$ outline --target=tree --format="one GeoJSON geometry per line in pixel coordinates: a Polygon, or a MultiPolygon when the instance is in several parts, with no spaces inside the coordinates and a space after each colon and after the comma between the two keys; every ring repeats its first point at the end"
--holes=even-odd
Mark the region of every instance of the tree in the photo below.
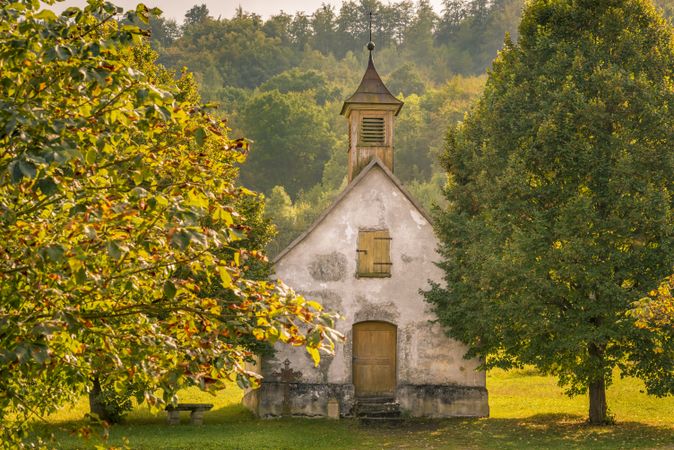
{"type": "Polygon", "coordinates": [[[156,17],[152,16],[149,21],[149,27],[151,35],[151,41],[154,47],[163,48],[172,45],[174,41],[180,37],[180,29],[175,20],[165,18],[160,16],[156,17]]]}
{"type": "Polygon", "coordinates": [[[286,13],[282,12],[270,17],[263,25],[262,29],[267,36],[273,38],[278,38],[284,46],[292,43],[292,37],[290,32],[290,28],[293,21],[293,17],[286,13]]]}
{"type": "Polygon", "coordinates": [[[428,0],[419,0],[417,8],[417,14],[413,21],[407,29],[404,37],[405,43],[405,47],[410,53],[414,59],[420,63],[424,61],[431,61],[433,53],[433,35],[438,19],[437,15],[434,11],[428,0]]]}
{"type": "Polygon", "coordinates": [[[323,105],[328,101],[339,100],[341,92],[330,83],[322,73],[314,70],[303,71],[297,68],[295,68],[276,75],[260,85],[259,89],[264,92],[276,90],[284,94],[290,92],[307,93],[312,94],[318,104],[323,105]]]}
{"type": "Polygon", "coordinates": [[[311,96],[294,92],[283,94],[275,90],[251,96],[241,115],[241,127],[254,143],[249,162],[242,170],[242,178],[246,184],[268,194],[274,186],[283,186],[288,194],[294,198],[302,190],[308,189],[320,181],[323,167],[336,143],[336,139],[328,127],[323,110],[317,106],[311,96]]]}
{"type": "Polygon", "coordinates": [[[674,262],[674,234],[672,186],[674,162],[674,91],[671,84],[674,68],[673,30],[646,0],[533,0],[527,4],[520,27],[520,40],[516,45],[509,42],[496,60],[482,99],[461,124],[450,132],[443,160],[450,182],[445,193],[450,205],[436,216],[446,286],[435,285],[425,294],[449,334],[469,345],[468,355],[485,357],[485,367],[509,368],[529,364],[557,377],[570,395],[589,391],[589,419],[592,425],[608,421],[605,391],[617,366],[625,373],[644,377],[639,365],[663,359],[657,354],[656,335],[625,318],[633,300],[646,296],[672,269],[674,262]]]}
{"type": "Polygon", "coordinates": [[[195,5],[185,13],[184,23],[183,27],[188,27],[192,25],[201,23],[209,19],[209,11],[205,3],[200,5],[195,5]]]}
{"type": "Polygon", "coordinates": [[[194,384],[205,388],[206,377],[216,381],[210,388],[223,388],[223,380],[236,378],[242,386],[255,381],[243,365],[262,344],[277,341],[306,347],[313,358],[331,347],[330,315],[281,284],[263,280],[264,256],[260,250],[269,226],[261,217],[261,198],[237,183],[238,167],[246,158],[248,141],[228,139],[226,126],[199,104],[194,81],[186,74],[178,80],[152,63],[152,53],[143,43],[143,30],[152,12],[141,4],[119,21],[119,10],[107,2],[92,0],[85,9],[68,8],[59,16],[48,10],[38,11],[39,4],[30,0],[0,4],[0,231],[3,243],[0,252],[0,442],[12,448],[27,436],[28,419],[48,413],[88,391],[96,381],[122,393],[127,385],[143,386],[136,399],[154,405],[174,401],[178,388],[194,384]]]}
{"type": "Polygon", "coordinates": [[[335,52],[336,41],[336,15],[333,6],[328,4],[322,4],[322,6],[313,13],[311,20],[311,25],[313,33],[313,47],[317,50],[326,55],[335,52]]]}
{"type": "Polygon", "coordinates": [[[402,44],[408,28],[413,21],[414,17],[414,3],[410,0],[402,0],[390,6],[393,10],[394,28],[394,42],[398,47],[402,44]]]}
{"type": "Polygon", "coordinates": [[[296,49],[303,50],[310,41],[312,36],[310,18],[301,12],[297,12],[294,17],[289,27],[289,33],[296,49]]]}
{"type": "MultiPolygon", "coordinates": [[[[278,31],[278,24],[273,23],[265,29],[272,35],[267,36],[263,30],[263,22],[258,15],[246,13],[239,8],[235,17],[231,19],[205,20],[183,27],[183,34],[172,46],[163,52],[159,62],[176,69],[185,66],[203,78],[212,89],[214,84],[206,75],[217,74],[222,81],[220,85],[247,88],[254,88],[272,76],[290,68],[290,58],[293,54],[293,49],[288,45],[283,45],[283,39],[274,34],[278,31]]],[[[274,20],[283,23],[283,16],[277,16],[274,20]]],[[[291,39],[288,29],[286,38],[291,39]]]]}
{"type": "Polygon", "coordinates": [[[412,94],[423,94],[426,88],[426,84],[421,77],[417,68],[413,63],[405,63],[393,72],[391,74],[388,78],[387,86],[394,95],[403,94],[403,96],[408,96],[412,94]]]}
{"type": "Polygon", "coordinates": [[[443,0],[442,16],[438,22],[438,29],[435,36],[437,43],[446,43],[450,41],[468,15],[467,6],[463,0],[443,0]]]}

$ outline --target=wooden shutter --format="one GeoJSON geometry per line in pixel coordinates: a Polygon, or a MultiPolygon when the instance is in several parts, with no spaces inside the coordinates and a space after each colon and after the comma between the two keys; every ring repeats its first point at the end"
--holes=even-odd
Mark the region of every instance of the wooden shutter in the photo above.
{"type": "Polygon", "coordinates": [[[391,275],[390,245],[391,239],[388,230],[378,230],[374,231],[360,231],[358,241],[358,277],[387,277],[391,275]]]}
{"type": "Polygon", "coordinates": [[[369,145],[385,145],[385,123],[383,117],[363,117],[361,125],[361,129],[360,140],[362,144],[369,145]]]}

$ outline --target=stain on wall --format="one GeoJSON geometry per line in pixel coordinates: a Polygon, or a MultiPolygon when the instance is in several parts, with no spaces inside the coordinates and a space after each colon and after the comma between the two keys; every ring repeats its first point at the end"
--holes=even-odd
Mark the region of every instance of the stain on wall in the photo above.
{"type": "Polygon", "coordinates": [[[323,307],[325,311],[334,312],[338,313],[341,315],[345,313],[342,298],[337,291],[326,289],[320,290],[300,291],[301,295],[308,299],[318,301],[323,307]]]}
{"type": "Polygon", "coordinates": [[[310,273],[313,279],[319,281],[339,281],[343,279],[346,273],[347,262],[345,254],[334,252],[333,253],[327,254],[316,255],[315,259],[311,261],[308,267],[310,273]]]}
{"type": "Polygon", "coordinates": [[[400,313],[396,304],[390,301],[377,303],[369,301],[367,297],[363,296],[356,296],[356,307],[357,309],[354,316],[354,323],[357,323],[367,321],[382,321],[397,324],[400,316],[400,313]]]}

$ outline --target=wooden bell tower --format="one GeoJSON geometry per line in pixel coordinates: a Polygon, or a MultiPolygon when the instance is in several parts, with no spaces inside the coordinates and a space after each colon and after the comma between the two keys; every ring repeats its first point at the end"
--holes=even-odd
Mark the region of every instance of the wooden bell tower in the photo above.
{"type": "MultiPolygon", "coordinates": [[[[355,93],[345,101],[341,113],[348,121],[349,144],[348,165],[348,179],[349,183],[376,155],[392,172],[394,169],[394,118],[401,110],[403,102],[394,97],[386,87],[375,69],[372,53],[375,47],[371,39],[367,46],[369,53],[368,65],[362,80],[355,93]]],[[[371,38],[371,19],[372,13],[370,13],[370,40],[371,38]]]]}

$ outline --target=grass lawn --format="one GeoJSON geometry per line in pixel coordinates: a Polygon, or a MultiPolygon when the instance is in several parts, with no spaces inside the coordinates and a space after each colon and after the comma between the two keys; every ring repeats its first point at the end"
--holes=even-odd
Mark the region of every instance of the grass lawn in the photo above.
{"type": "Polygon", "coordinates": [[[81,418],[87,410],[86,399],[48,418],[51,424],[37,427],[41,433],[55,435],[58,448],[91,448],[97,445],[127,447],[135,449],[307,449],[405,448],[412,449],[441,448],[536,448],[590,448],[595,449],[674,448],[674,398],[656,399],[641,393],[642,383],[632,379],[618,380],[608,391],[609,406],[618,423],[614,426],[589,427],[584,424],[588,401],[583,397],[571,399],[563,395],[553,378],[541,376],[532,371],[492,372],[488,376],[491,416],[487,419],[411,420],[394,429],[362,427],[354,420],[337,421],[300,419],[256,420],[240,405],[241,391],[234,387],[220,393],[215,397],[196,390],[185,391],[180,399],[185,402],[207,402],[216,405],[205,416],[204,426],[190,426],[186,415],[181,426],[167,426],[165,412],[154,416],[145,408],[139,408],[128,415],[125,424],[112,427],[107,443],[95,438],[84,440],[71,436],[68,431],[82,425],[81,418]]]}

